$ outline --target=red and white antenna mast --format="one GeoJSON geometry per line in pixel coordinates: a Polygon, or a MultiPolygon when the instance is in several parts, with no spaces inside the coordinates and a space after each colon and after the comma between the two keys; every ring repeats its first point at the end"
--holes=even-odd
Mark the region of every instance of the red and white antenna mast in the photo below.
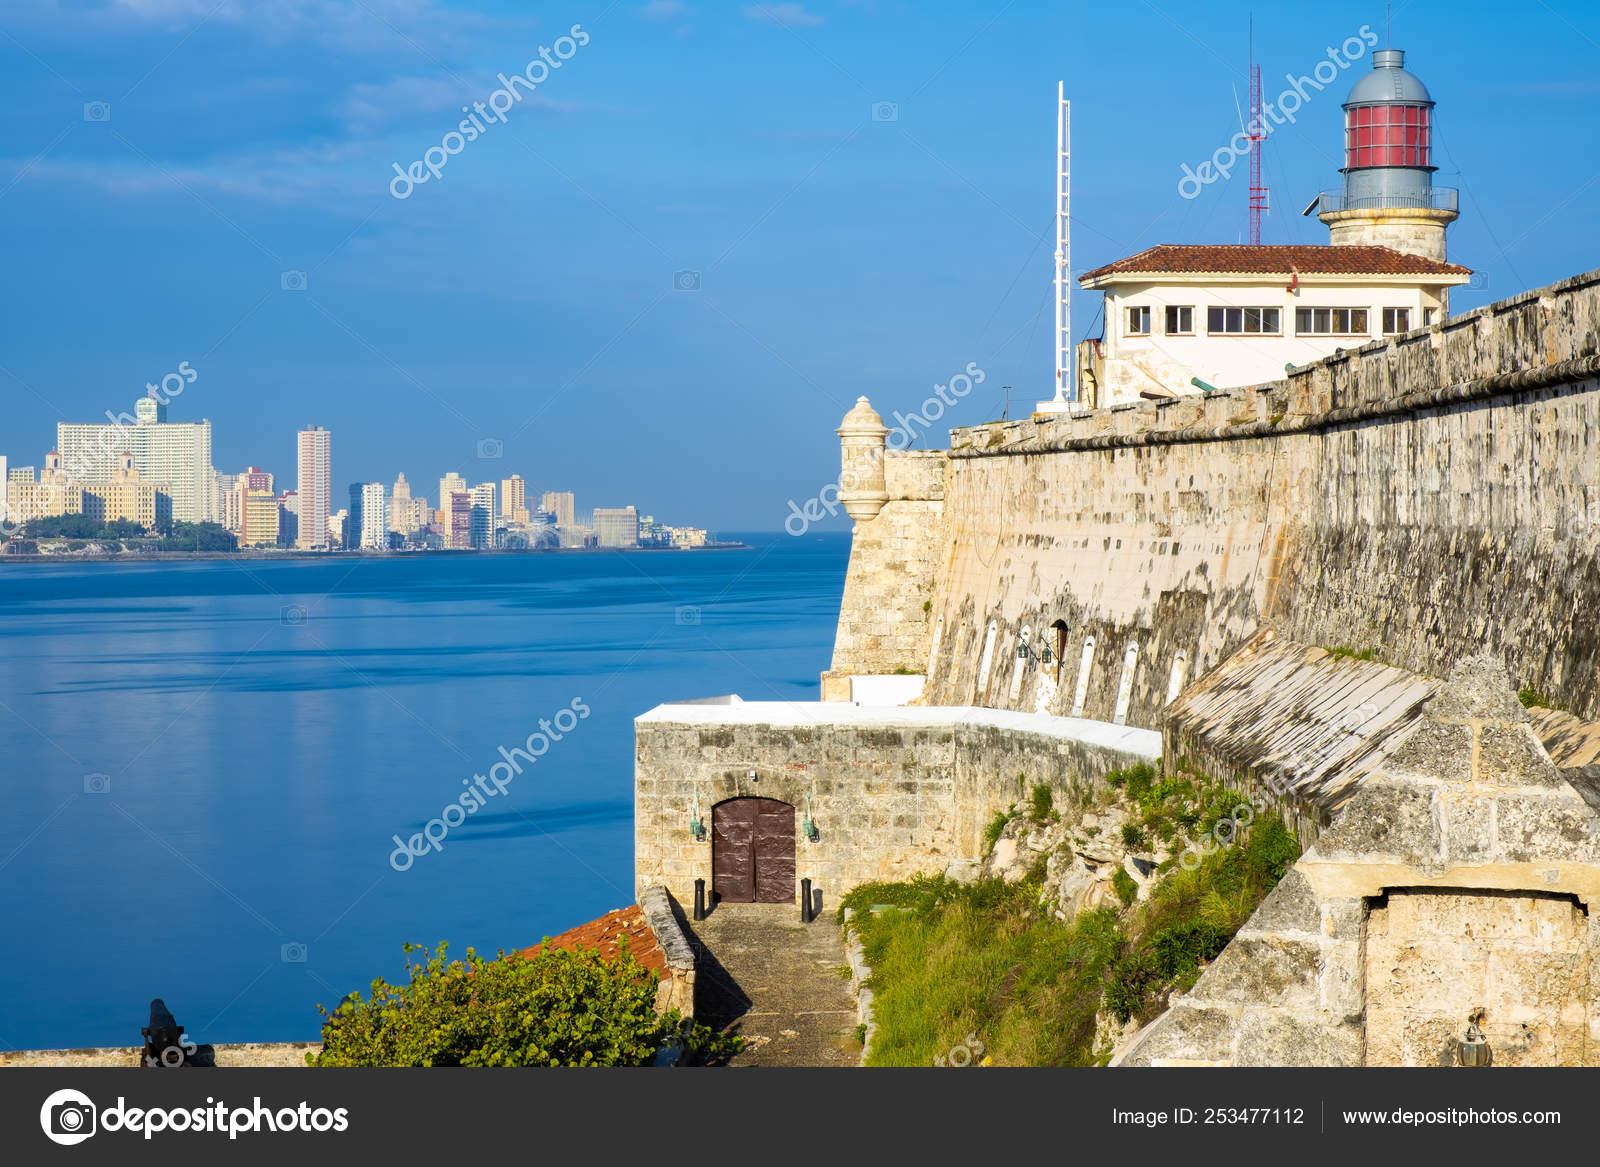
{"type": "Polygon", "coordinates": [[[1253,61],[1253,35],[1252,31],[1250,74],[1250,120],[1246,128],[1246,136],[1250,144],[1249,229],[1249,241],[1251,245],[1261,245],[1261,220],[1263,212],[1268,211],[1268,188],[1263,184],[1262,169],[1262,146],[1265,136],[1260,69],[1253,61]]]}

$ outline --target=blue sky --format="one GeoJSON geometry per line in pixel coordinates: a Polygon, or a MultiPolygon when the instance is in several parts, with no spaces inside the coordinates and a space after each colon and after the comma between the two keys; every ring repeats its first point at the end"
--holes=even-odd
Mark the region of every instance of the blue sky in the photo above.
{"type": "MultiPolygon", "coordinates": [[[[315,422],[333,430],[335,485],[404,473],[429,494],[451,468],[475,482],[520,471],[534,489],[574,489],[580,509],[633,503],[667,521],[770,530],[837,474],[837,421],[863,392],[884,412],[910,409],[972,361],[987,377],[941,424],[997,418],[1008,383],[1020,408],[1049,393],[1054,85],[1065,78],[1074,113],[1074,271],[1162,242],[1239,242],[1246,227],[1244,172],[1184,200],[1176,181],[1237,131],[1246,85],[1248,5],[1129,1],[1119,4],[838,2],[449,4],[418,0],[63,0],[0,6],[0,242],[8,256],[0,450],[16,464],[39,463],[59,420],[96,420],[187,360],[200,375],[171,406],[173,420],[212,419],[218,469],[263,465],[293,485],[295,429],[315,422]],[[412,164],[491,93],[577,24],[589,41],[404,201],[390,196],[393,163],[412,164]],[[480,439],[503,441],[503,459],[479,458],[480,439]],[[284,290],[284,271],[306,271],[305,290],[284,290]],[[108,103],[108,120],[86,120],[86,104],[108,103]],[[896,120],[873,120],[877,102],[893,103],[896,120]]],[[[1395,3],[1391,37],[1438,102],[1440,184],[1463,189],[1450,257],[1486,273],[1488,287],[1455,293],[1457,311],[1600,265],[1592,225],[1600,206],[1600,15],[1588,4],[1409,3],[1395,3]]],[[[1273,207],[1265,242],[1327,242],[1324,227],[1298,214],[1319,189],[1337,187],[1342,95],[1371,62],[1365,55],[1269,138],[1265,163],[1273,207]]],[[[1330,3],[1257,9],[1254,42],[1269,98],[1366,25],[1383,35],[1384,5],[1330,3]]],[[[1074,334],[1098,334],[1098,295],[1077,295],[1074,334]]]]}

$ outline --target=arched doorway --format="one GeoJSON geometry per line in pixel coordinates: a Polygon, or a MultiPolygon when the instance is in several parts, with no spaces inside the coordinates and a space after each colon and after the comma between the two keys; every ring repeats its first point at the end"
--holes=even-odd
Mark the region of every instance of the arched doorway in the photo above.
{"type": "Polygon", "coordinates": [[[748,797],[727,800],[713,806],[712,823],[713,896],[718,900],[730,902],[793,903],[795,898],[795,806],[772,799],[748,797]]]}

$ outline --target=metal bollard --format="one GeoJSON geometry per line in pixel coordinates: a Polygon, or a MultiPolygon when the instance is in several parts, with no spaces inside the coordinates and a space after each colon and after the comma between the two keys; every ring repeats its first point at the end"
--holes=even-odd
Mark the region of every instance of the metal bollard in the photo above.
{"type": "Polygon", "coordinates": [[[812,900],[812,882],[810,878],[802,878],[801,883],[801,914],[800,919],[803,924],[810,923],[813,918],[812,911],[813,907],[812,900]]]}
{"type": "Polygon", "coordinates": [[[694,881],[695,890],[693,914],[693,921],[702,921],[706,918],[705,903],[705,881],[702,877],[694,881]]]}

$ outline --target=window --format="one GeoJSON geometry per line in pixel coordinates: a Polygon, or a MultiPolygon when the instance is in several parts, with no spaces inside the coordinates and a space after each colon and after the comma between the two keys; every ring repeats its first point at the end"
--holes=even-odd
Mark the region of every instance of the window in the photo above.
{"type": "Polygon", "coordinates": [[[1207,311],[1208,330],[1209,334],[1278,334],[1280,330],[1280,309],[1264,307],[1224,308],[1212,307],[1207,311]]]}
{"type": "Polygon", "coordinates": [[[1346,166],[1353,167],[1397,166],[1412,167],[1430,166],[1430,108],[1411,104],[1361,107],[1346,110],[1346,166]]]}
{"type": "Polygon", "coordinates": [[[1296,333],[1302,335],[1366,335],[1368,331],[1368,310],[1363,308],[1296,308],[1296,333]]]}
{"type": "Polygon", "coordinates": [[[1408,308],[1384,308],[1382,312],[1383,334],[1388,335],[1410,331],[1410,314],[1408,308]]]}
{"type": "Polygon", "coordinates": [[[1168,335],[1186,335],[1193,334],[1193,306],[1166,306],[1165,311],[1165,330],[1168,335]]]}
{"type": "Polygon", "coordinates": [[[1433,324],[1434,316],[1434,309],[1430,307],[1425,307],[1422,311],[1422,319],[1423,327],[1428,327],[1433,324]]]}
{"type": "Polygon", "coordinates": [[[1147,335],[1150,331],[1150,310],[1148,306],[1140,306],[1127,308],[1128,335],[1147,335]]]}

